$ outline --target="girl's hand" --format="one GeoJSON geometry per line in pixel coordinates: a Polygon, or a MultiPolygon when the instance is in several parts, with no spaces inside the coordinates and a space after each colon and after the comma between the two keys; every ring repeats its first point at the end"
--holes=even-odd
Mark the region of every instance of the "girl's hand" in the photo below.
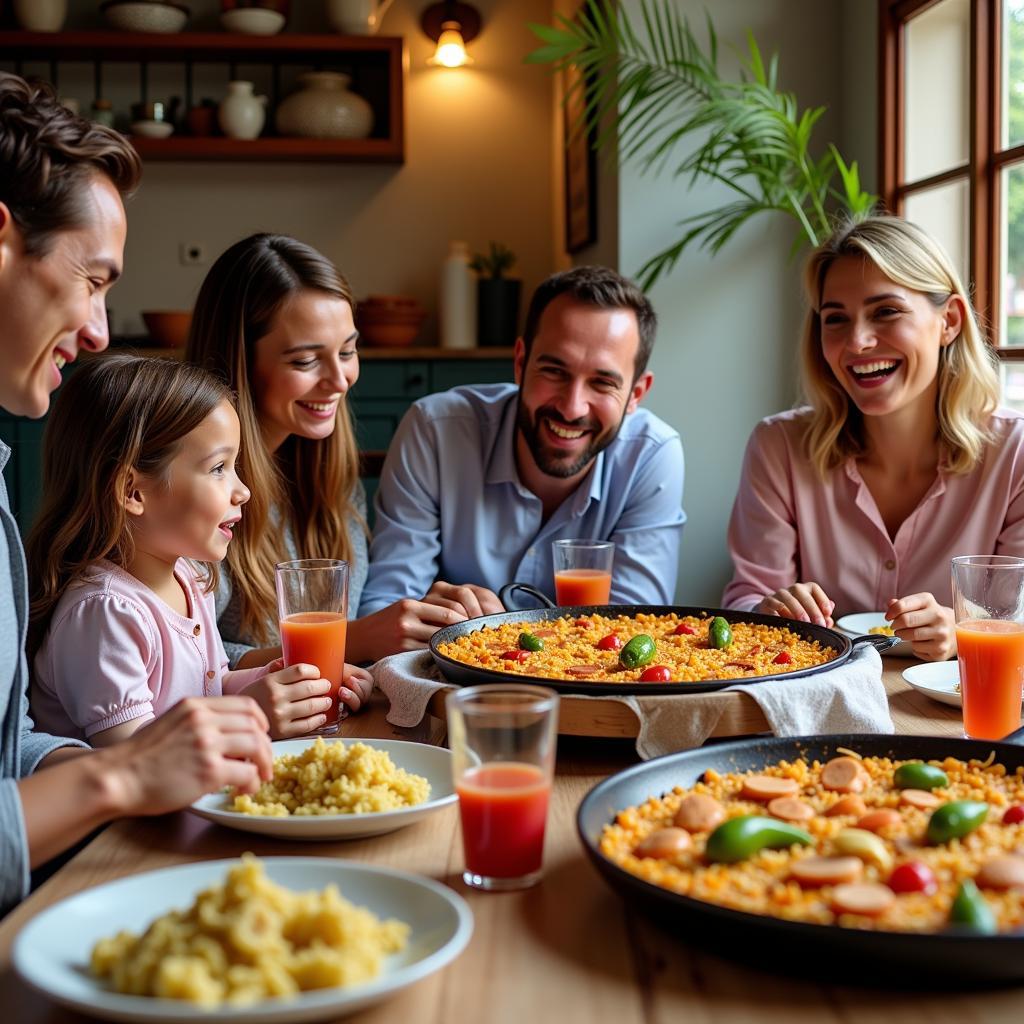
{"type": "Polygon", "coordinates": [[[900,598],[891,598],[884,616],[891,624],[897,636],[911,644],[915,655],[923,660],[941,661],[952,657],[956,652],[955,617],[952,609],[940,605],[932,593],[920,593],[900,598]]]}
{"type": "Polygon", "coordinates": [[[255,700],[269,721],[269,733],[275,740],[305,735],[326,724],[332,701],[328,695],[331,684],[320,677],[319,669],[312,665],[302,663],[284,668],[282,658],[268,664],[268,673],[241,691],[255,700]]]}
{"type": "Polygon", "coordinates": [[[818,584],[813,582],[793,583],[790,587],[780,589],[774,594],[764,598],[754,610],[760,613],[777,615],[826,626],[830,628],[834,625],[832,615],[835,606],[818,584]]]}
{"type": "Polygon", "coordinates": [[[343,685],[339,692],[339,698],[351,711],[355,712],[368,702],[374,685],[372,676],[369,672],[361,668],[345,663],[343,675],[343,685]]]}

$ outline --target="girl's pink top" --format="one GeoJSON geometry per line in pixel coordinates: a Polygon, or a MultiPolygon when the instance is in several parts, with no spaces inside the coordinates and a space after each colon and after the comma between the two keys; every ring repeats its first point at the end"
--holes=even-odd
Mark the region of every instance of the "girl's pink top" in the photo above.
{"type": "Polygon", "coordinates": [[[1001,407],[992,417],[989,425],[995,439],[976,468],[964,476],[939,471],[933,485],[891,538],[852,457],[821,481],[805,454],[802,441],[806,410],[792,410],[765,419],[755,428],[747,447],[739,489],[729,525],[728,542],[735,572],[722,597],[725,607],[751,611],[766,596],[795,582],[817,582],[835,603],[834,619],[853,612],[884,610],[891,598],[930,591],[944,607],[952,604],[950,559],[962,554],[1001,554],[1024,556],[1024,415],[1001,407]]]}
{"type": "Polygon", "coordinates": [[[203,591],[204,583],[190,563],[179,558],[174,571],[189,600],[190,615],[180,615],[141,582],[106,559],[92,565],[87,577],[70,586],[56,606],[49,630],[35,658],[30,707],[37,727],[51,734],[86,739],[100,732],[136,719],[148,720],[163,714],[185,697],[216,696],[224,692],[237,692],[266,673],[265,667],[227,673],[227,660],[216,625],[213,595],[203,591]]]}

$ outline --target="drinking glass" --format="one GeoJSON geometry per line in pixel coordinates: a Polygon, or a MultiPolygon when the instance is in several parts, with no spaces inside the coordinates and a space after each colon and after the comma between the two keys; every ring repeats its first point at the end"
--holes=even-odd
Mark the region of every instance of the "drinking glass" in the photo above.
{"type": "Polygon", "coordinates": [[[612,572],[615,546],[613,542],[587,539],[557,540],[552,543],[556,600],[558,606],[573,606],[602,605],[610,603],[612,572]]]}
{"type": "Polygon", "coordinates": [[[275,574],[282,650],[285,666],[301,663],[312,664],[331,685],[328,695],[332,700],[326,723],[314,732],[324,735],[336,735],[341,719],[347,716],[347,709],[338,701],[338,692],[342,682],[346,643],[349,566],[346,561],[329,559],[303,559],[278,563],[275,574]]]}
{"type": "Polygon", "coordinates": [[[1024,691],[1024,559],[1010,556],[958,556],[952,559],[952,585],[965,735],[979,739],[1001,739],[1020,727],[1022,695],[1024,691]]]}
{"type": "Polygon", "coordinates": [[[510,684],[460,688],[447,697],[447,718],[455,787],[458,792],[465,859],[464,882],[475,888],[496,891],[519,889],[533,885],[540,879],[546,819],[554,767],[559,695],[546,687],[510,684]]]}

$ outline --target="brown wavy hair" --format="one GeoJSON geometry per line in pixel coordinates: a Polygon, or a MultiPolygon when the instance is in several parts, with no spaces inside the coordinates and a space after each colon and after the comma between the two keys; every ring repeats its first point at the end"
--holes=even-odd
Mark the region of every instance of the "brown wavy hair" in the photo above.
{"type": "Polygon", "coordinates": [[[804,273],[809,306],[801,346],[803,388],[811,408],[805,436],[808,456],[821,477],[850,457],[863,454],[865,446],[862,417],[826,362],[822,349],[820,305],[825,276],[837,258],[852,255],[867,259],[892,281],[920,293],[938,310],[953,294],[961,297],[966,311],[960,335],[940,350],[936,414],[944,468],[955,475],[970,472],[981,460],[991,436],[987,421],[998,404],[1000,389],[997,362],[984,336],[969,296],[949,256],[922,228],[901,218],[882,214],[842,225],[810,255],[804,273]]]}
{"type": "Polygon", "coordinates": [[[82,199],[92,178],[98,173],[107,177],[122,196],[136,189],[141,173],[141,162],[133,147],[122,134],[71,112],[61,104],[49,83],[30,82],[14,74],[0,72],[0,201],[7,205],[23,236],[26,254],[38,258],[47,254],[57,233],[81,227],[89,215],[82,199]]]}
{"type": "Polygon", "coordinates": [[[251,386],[256,344],[272,329],[277,312],[291,295],[305,289],[322,292],[354,305],[351,289],[331,261],[313,248],[287,236],[259,233],[236,243],[218,258],[204,280],[193,313],[186,359],[219,375],[236,394],[241,430],[239,473],[252,493],[227,555],[234,593],[239,595],[242,631],[261,645],[269,641],[276,618],[274,567],[284,556],[280,533],[272,519],[275,509],[292,528],[300,558],[351,558],[352,546],[346,527],[347,518],[355,515],[351,497],[359,476],[358,451],[347,402],[340,401],[335,429],[328,438],[314,440],[291,435],[274,454],[267,451],[251,386]]]}
{"type": "MultiPolygon", "coordinates": [[[[89,360],[66,381],[56,398],[44,433],[42,499],[40,510],[26,541],[30,604],[28,651],[30,663],[46,634],[55,607],[70,584],[87,573],[90,564],[105,558],[123,567],[130,565],[135,552],[131,521],[122,501],[131,471],[160,479],[180,448],[180,442],[224,401],[233,401],[230,391],[210,374],[197,367],[176,360],[112,355],[89,360]]],[[[208,590],[216,586],[216,565],[204,563],[208,590]]]]}

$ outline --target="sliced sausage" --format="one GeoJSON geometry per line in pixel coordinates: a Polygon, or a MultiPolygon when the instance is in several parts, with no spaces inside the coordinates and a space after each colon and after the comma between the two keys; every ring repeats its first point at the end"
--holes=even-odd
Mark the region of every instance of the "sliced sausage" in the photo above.
{"type": "Polygon", "coordinates": [[[832,791],[846,793],[858,793],[863,791],[867,783],[867,775],[861,763],[855,758],[844,756],[830,760],[824,765],[821,772],[821,781],[824,788],[832,791]]]}
{"type": "Polygon", "coordinates": [[[851,856],[813,856],[797,860],[791,870],[791,876],[802,886],[811,887],[840,884],[853,882],[860,878],[863,871],[863,863],[859,858],[851,856]]]}
{"type": "Polygon", "coordinates": [[[901,823],[902,819],[899,813],[893,809],[880,809],[871,812],[860,818],[857,823],[857,828],[876,833],[884,828],[888,828],[901,823]]]}
{"type": "Polygon", "coordinates": [[[943,803],[942,799],[931,792],[923,790],[905,789],[900,792],[900,800],[902,804],[923,810],[931,810],[943,803]]]}
{"type": "Polygon", "coordinates": [[[769,801],[777,797],[792,796],[799,792],[799,785],[795,780],[763,775],[755,775],[744,778],[741,796],[749,799],[761,801],[769,801]]]}
{"type": "Polygon", "coordinates": [[[566,672],[575,676],[585,677],[595,675],[602,671],[602,666],[590,664],[582,664],[570,666],[566,669],[566,672]]]}
{"type": "Polygon", "coordinates": [[[723,806],[716,798],[703,794],[690,794],[682,800],[674,818],[674,824],[690,832],[710,832],[725,820],[726,815],[723,806]]]}
{"type": "Polygon", "coordinates": [[[838,914],[847,913],[868,916],[877,916],[885,912],[895,901],[895,895],[888,886],[877,882],[859,882],[839,885],[833,890],[831,901],[833,910],[838,914]]]}
{"type": "Polygon", "coordinates": [[[767,809],[769,814],[782,820],[794,822],[801,822],[808,821],[816,815],[813,808],[802,800],[795,797],[778,797],[768,802],[767,809]]]}
{"type": "Polygon", "coordinates": [[[830,817],[843,815],[860,816],[865,814],[866,810],[866,806],[863,799],[859,795],[851,794],[841,798],[826,811],[826,816],[830,817]]]}
{"type": "Polygon", "coordinates": [[[544,628],[540,629],[536,629],[532,631],[534,636],[544,639],[553,637],[558,635],[558,631],[554,629],[547,629],[544,628]]]}
{"type": "Polygon", "coordinates": [[[1024,888],[1024,856],[1012,854],[1006,854],[994,857],[983,863],[976,877],[976,882],[980,887],[1002,890],[1024,888]]]}
{"type": "Polygon", "coordinates": [[[690,834],[681,828],[667,827],[653,832],[642,840],[633,851],[635,856],[642,858],[668,859],[689,849],[692,844],[690,834]]]}

